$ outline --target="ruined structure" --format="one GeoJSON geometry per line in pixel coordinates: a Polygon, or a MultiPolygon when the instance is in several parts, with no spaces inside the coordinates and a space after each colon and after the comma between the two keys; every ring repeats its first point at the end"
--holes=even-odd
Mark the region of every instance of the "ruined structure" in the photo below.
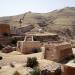
{"type": "Polygon", "coordinates": [[[6,45],[5,44],[9,43],[10,37],[9,39],[8,35],[10,32],[10,25],[8,24],[0,23],[0,44],[6,45]]]}
{"type": "Polygon", "coordinates": [[[16,32],[15,30],[16,34],[21,35],[33,29],[35,27],[32,25],[26,25],[24,26],[23,26],[16,28],[16,32]]]}
{"type": "Polygon", "coordinates": [[[40,41],[42,43],[49,42],[58,41],[59,38],[57,34],[45,32],[42,32],[38,33],[27,33],[25,39],[26,41],[29,40],[30,35],[32,38],[31,37],[32,40],[30,41],[40,41]]]}
{"type": "Polygon", "coordinates": [[[68,58],[69,59],[71,59],[72,55],[73,57],[72,49],[71,45],[69,43],[65,42],[61,42],[59,43],[53,43],[47,44],[45,45],[45,49],[44,58],[50,60],[56,61],[59,62],[64,60],[68,58]]]}
{"type": "Polygon", "coordinates": [[[69,63],[62,65],[63,75],[75,75],[75,63],[73,62],[69,62],[69,63]]]}
{"type": "Polygon", "coordinates": [[[18,41],[17,46],[17,50],[25,54],[30,53],[32,53],[33,49],[40,49],[42,47],[46,48],[45,49],[44,54],[43,55],[45,59],[56,61],[59,62],[57,61],[62,61],[64,59],[69,57],[73,55],[72,50],[72,48],[70,44],[66,42],[61,42],[57,34],[50,33],[44,32],[39,33],[35,34],[37,33],[27,33],[25,36],[25,37],[24,41],[18,41]]]}
{"type": "Polygon", "coordinates": [[[40,49],[41,45],[42,44],[38,41],[32,41],[34,42],[30,41],[18,41],[17,46],[17,50],[25,54],[33,53],[32,52],[32,50],[35,49],[40,49]]]}
{"type": "Polygon", "coordinates": [[[17,46],[17,50],[25,54],[28,53],[32,53],[32,50],[35,49],[40,49],[42,46],[44,42],[52,41],[54,38],[56,42],[57,36],[56,34],[48,33],[38,33],[36,34],[37,33],[32,34],[26,34],[25,37],[24,41],[18,41],[17,46]]]}
{"type": "Polygon", "coordinates": [[[6,33],[10,33],[10,28],[9,24],[5,24],[1,23],[0,26],[0,32],[1,34],[6,33]]]}

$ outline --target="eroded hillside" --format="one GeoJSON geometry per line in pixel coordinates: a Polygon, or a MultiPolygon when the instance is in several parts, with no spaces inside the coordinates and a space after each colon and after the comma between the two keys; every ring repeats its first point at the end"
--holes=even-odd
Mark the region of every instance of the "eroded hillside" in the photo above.
{"type": "MultiPolygon", "coordinates": [[[[35,27],[39,27],[45,30],[46,31],[59,33],[58,34],[63,37],[67,37],[69,39],[74,39],[75,35],[75,7],[67,7],[59,10],[55,10],[51,12],[45,13],[35,13],[29,12],[19,15],[7,17],[2,17],[0,18],[0,22],[7,23],[9,23],[11,27],[18,27],[28,25],[33,25],[35,27]]],[[[36,30],[35,28],[34,31],[36,30]]]]}

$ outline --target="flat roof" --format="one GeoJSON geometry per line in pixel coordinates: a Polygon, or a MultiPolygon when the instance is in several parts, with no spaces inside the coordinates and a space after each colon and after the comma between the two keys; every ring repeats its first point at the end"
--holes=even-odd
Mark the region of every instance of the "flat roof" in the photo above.
{"type": "Polygon", "coordinates": [[[18,29],[24,28],[30,26],[34,26],[32,25],[24,25],[23,27],[23,24],[20,28],[19,26],[18,29]]]}
{"type": "Polygon", "coordinates": [[[58,34],[52,33],[45,32],[43,33],[29,33],[25,35],[36,36],[56,36],[58,34]]]}
{"type": "Polygon", "coordinates": [[[72,48],[70,43],[66,42],[61,42],[59,43],[44,43],[45,46],[48,46],[57,47],[61,49],[72,48]]]}
{"type": "Polygon", "coordinates": [[[10,26],[9,24],[5,23],[0,23],[0,26],[4,25],[7,26],[5,25],[10,26]]]}
{"type": "Polygon", "coordinates": [[[58,46],[63,45],[72,45],[70,43],[66,42],[57,42],[59,43],[55,43],[53,44],[57,46],[60,45],[58,46]]]}

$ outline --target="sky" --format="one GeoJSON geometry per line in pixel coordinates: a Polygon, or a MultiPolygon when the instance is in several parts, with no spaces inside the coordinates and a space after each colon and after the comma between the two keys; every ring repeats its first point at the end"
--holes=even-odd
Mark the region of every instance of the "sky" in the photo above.
{"type": "Polygon", "coordinates": [[[53,10],[60,9],[66,7],[75,7],[75,0],[0,0],[0,16],[9,16],[21,14],[29,11],[34,12],[40,13],[44,13],[49,12],[53,10]]]}

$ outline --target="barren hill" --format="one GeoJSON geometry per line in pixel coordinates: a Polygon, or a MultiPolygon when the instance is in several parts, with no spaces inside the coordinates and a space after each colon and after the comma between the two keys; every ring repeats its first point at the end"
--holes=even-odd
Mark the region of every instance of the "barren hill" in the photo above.
{"type": "Polygon", "coordinates": [[[6,17],[0,17],[0,22],[7,23],[11,25],[9,26],[13,26],[17,27],[27,25],[33,25],[34,27],[38,26],[46,31],[53,32],[55,32],[64,37],[66,37],[70,39],[74,39],[75,35],[75,7],[67,7],[59,10],[55,10],[51,12],[45,13],[36,13],[30,12],[30,11],[23,14],[14,16],[6,17]]]}

